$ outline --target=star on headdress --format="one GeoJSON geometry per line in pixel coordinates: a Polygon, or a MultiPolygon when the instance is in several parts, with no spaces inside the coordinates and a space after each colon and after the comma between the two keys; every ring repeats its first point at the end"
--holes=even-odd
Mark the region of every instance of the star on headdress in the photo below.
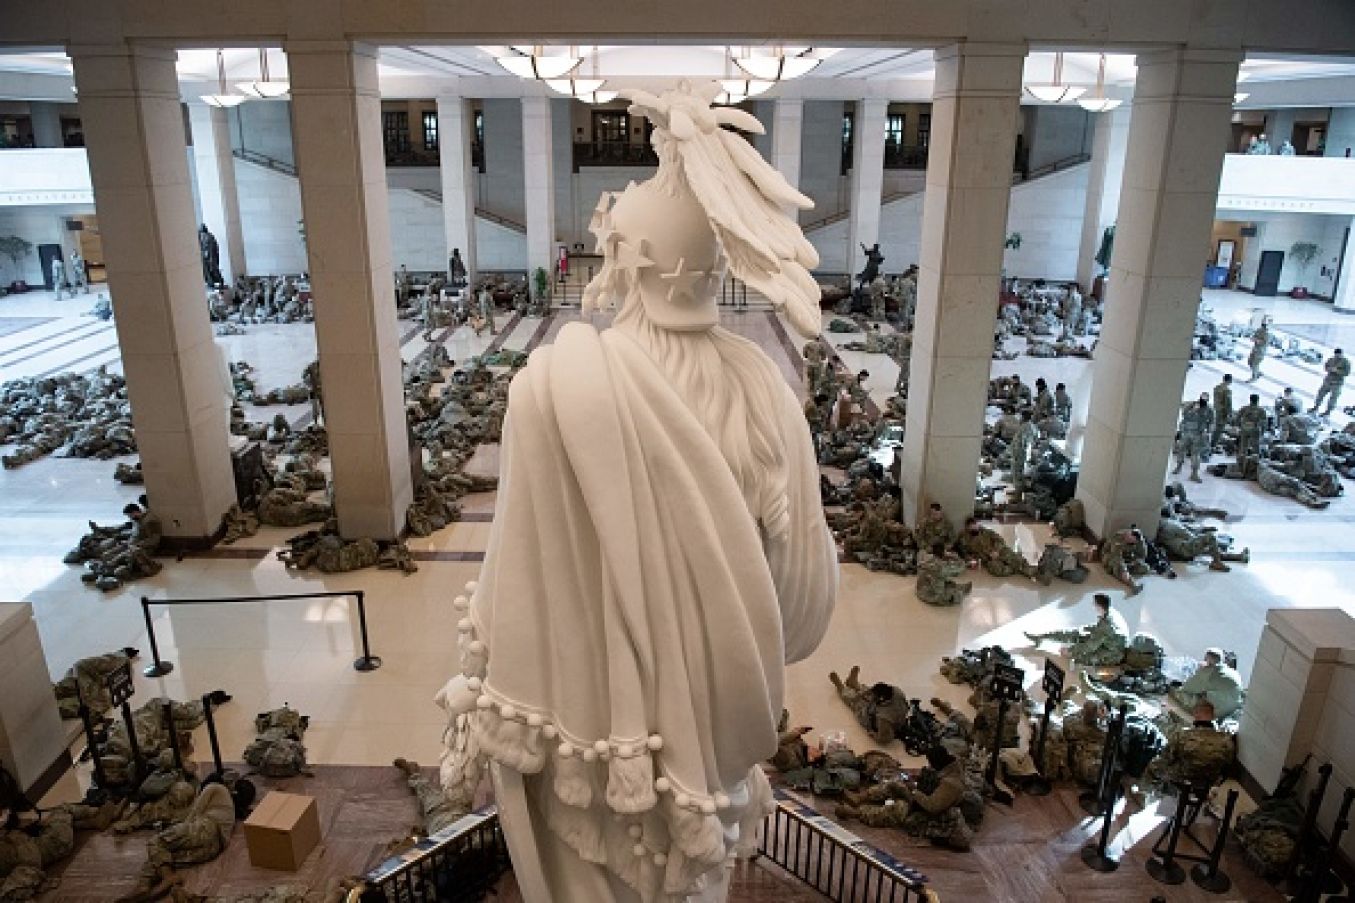
{"type": "Polygon", "coordinates": [[[676,268],[673,272],[660,274],[660,279],[669,285],[668,301],[673,301],[681,297],[694,298],[696,284],[705,280],[707,274],[703,271],[685,269],[685,258],[680,258],[676,268]]]}
{"type": "Polygon", "coordinates": [[[633,244],[623,239],[616,239],[614,266],[619,270],[628,272],[632,278],[638,278],[638,270],[644,268],[653,266],[653,261],[644,255],[644,239],[639,239],[633,244]]]}
{"type": "Polygon", "coordinates": [[[595,253],[606,254],[608,244],[616,233],[612,225],[610,214],[603,212],[595,212],[588,230],[596,237],[595,253]]]}

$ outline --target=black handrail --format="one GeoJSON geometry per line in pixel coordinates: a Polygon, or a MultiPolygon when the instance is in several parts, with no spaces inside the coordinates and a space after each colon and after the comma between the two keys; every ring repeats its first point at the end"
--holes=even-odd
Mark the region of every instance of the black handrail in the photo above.
{"type": "Polygon", "coordinates": [[[142,670],[146,677],[155,679],[173,671],[173,663],[161,658],[150,612],[150,605],[189,605],[271,601],[297,599],[334,598],[353,596],[357,599],[362,655],[354,661],[354,669],[362,672],[373,671],[381,666],[382,660],[370,653],[367,623],[365,612],[365,590],[349,591],[328,591],[305,593],[182,599],[153,599],[144,596],[140,599],[152,655],[152,664],[142,670]]]}
{"type": "MultiPolygon", "coordinates": [[[[763,823],[759,855],[836,903],[907,903],[926,899],[927,877],[872,846],[793,798],[777,791],[775,810],[763,823]]],[[[363,883],[350,894],[349,900],[383,899],[389,902],[480,900],[510,867],[496,806],[490,805],[466,816],[436,834],[391,857],[366,874],[363,883]]]]}
{"type": "Polygon", "coordinates": [[[905,903],[924,900],[928,880],[926,876],[874,847],[811,808],[778,791],[776,808],[764,823],[759,853],[782,869],[836,903],[905,903]]]}
{"type": "Polygon", "coordinates": [[[414,903],[418,901],[436,901],[440,903],[458,903],[482,900],[510,867],[507,847],[503,837],[496,806],[490,804],[389,858],[366,874],[362,884],[349,895],[348,899],[369,901],[381,899],[391,903],[414,903]]]}
{"type": "Polygon", "coordinates": [[[245,148],[232,148],[232,155],[242,160],[263,166],[271,170],[295,177],[297,173],[297,169],[294,163],[286,161],[245,148]]]}

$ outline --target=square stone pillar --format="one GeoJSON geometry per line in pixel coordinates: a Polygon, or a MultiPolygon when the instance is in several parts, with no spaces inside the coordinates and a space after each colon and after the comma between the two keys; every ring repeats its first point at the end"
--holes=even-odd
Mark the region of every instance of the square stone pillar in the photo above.
{"type": "Polygon", "coordinates": [[[803,102],[800,98],[777,98],[773,103],[770,164],[781,173],[792,187],[798,188],[800,175],[802,146],[803,102]]]}
{"type": "Polygon", "coordinates": [[[918,291],[902,469],[905,517],[911,522],[929,502],[939,502],[955,524],[973,511],[1003,257],[1022,72],[1026,50],[1024,45],[966,44],[938,48],[920,254],[918,291]]]}
{"type": "MultiPolygon", "coordinates": [[[[862,243],[868,248],[878,242],[883,191],[883,175],[885,132],[887,123],[887,100],[868,99],[856,102],[854,106],[853,166],[850,174],[848,248],[849,273],[857,273],[864,266],[865,260],[862,243]]],[[[894,268],[901,271],[904,267],[895,261],[894,268]]]]}
{"type": "Polygon", "coordinates": [[[376,47],[351,42],[296,42],[286,45],[292,94],[294,139],[315,308],[315,324],[338,523],[344,538],[394,539],[400,533],[413,494],[395,308],[386,179],[382,143],[376,47]]]}
{"type": "Polygon", "coordinates": [[[469,101],[463,97],[439,96],[437,100],[441,189],[446,243],[446,255],[450,261],[453,249],[459,249],[467,270],[468,279],[473,285],[478,271],[477,264],[475,226],[475,191],[472,156],[472,144],[474,137],[474,116],[469,101]]]}
{"type": "Polygon", "coordinates": [[[529,285],[533,285],[533,274],[537,268],[544,268],[553,278],[554,270],[554,182],[552,149],[551,104],[549,98],[542,96],[522,97],[522,140],[524,171],[524,198],[526,225],[527,271],[529,285]]]}
{"type": "Polygon", "coordinates": [[[72,62],[121,355],[147,493],[171,540],[203,541],[217,533],[223,514],[236,499],[228,445],[229,380],[210,328],[195,222],[174,50],[121,44],[68,47],[72,62]]]}
{"type": "Polygon", "coordinates": [[[59,110],[57,104],[48,102],[30,101],[29,107],[34,146],[40,148],[59,148],[64,146],[59,110]]]}
{"type": "Polygon", "coordinates": [[[1107,284],[1104,320],[1093,367],[1093,385],[1077,496],[1085,506],[1088,526],[1098,537],[1136,523],[1150,537],[1155,532],[1167,465],[1176,430],[1224,158],[1240,53],[1178,49],[1139,55],[1111,273],[1107,284]]]}
{"type": "Polygon", "coordinates": [[[1347,224],[1348,231],[1343,258],[1340,264],[1339,275],[1333,300],[1335,309],[1338,313],[1355,314],[1355,216],[1347,224]]]}
{"type": "Polygon", "coordinates": [[[220,268],[224,279],[229,285],[235,278],[248,274],[246,263],[236,180],[226,110],[199,103],[189,103],[189,109],[194,161],[203,221],[217,238],[220,251],[220,268]]]}
{"type": "Polygon", "coordinates": [[[1105,228],[1114,224],[1118,209],[1127,143],[1131,106],[1123,105],[1110,112],[1097,114],[1091,157],[1083,225],[1076,273],[1076,277],[1084,292],[1090,292],[1094,280],[1101,270],[1095,260],[1105,228]]]}

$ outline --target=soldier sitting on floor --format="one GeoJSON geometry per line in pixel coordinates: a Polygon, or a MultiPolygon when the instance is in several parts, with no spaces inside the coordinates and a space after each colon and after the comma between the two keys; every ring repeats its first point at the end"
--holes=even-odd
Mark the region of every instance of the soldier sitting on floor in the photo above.
{"type": "MultiPolygon", "coordinates": [[[[966,786],[963,761],[953,756],[941,746],[934,746],[926,752],[931,775],[924,772],[917,781],[890,781],[849,797],[847,803],[838,806],[836,813],[839,818],[856,819],[872,827],[896,827],[914,835],[928,838],[937,845],[960,851],[968,850],[972,844],[973,830],[963,811],[973,809],[972,791],[966,786]],[[935,787],[926,792],[922,789],[923,783],[934,783],[935,787]]],[[[981,798],[976,811],[982,812],[981,798]]]]}

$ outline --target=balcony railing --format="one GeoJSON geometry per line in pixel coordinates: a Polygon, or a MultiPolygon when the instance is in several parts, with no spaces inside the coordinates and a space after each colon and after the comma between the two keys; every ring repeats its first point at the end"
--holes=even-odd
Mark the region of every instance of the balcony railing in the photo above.
{"type": "Polygon", "coordinates": [[[573,167],[575,171],[584,166],[657,166],[659,161],[650,143],[634,144],[627,142],[575,142],[573,146],[573,167]]]}
{"type": "Polygon", "coordinates": [[[903,145],[888,141],[885,146],[884,165],[885,169],[904,170],[926,170],[928,155],[928,147],[924,145],[918,146],[903,145]]]}

